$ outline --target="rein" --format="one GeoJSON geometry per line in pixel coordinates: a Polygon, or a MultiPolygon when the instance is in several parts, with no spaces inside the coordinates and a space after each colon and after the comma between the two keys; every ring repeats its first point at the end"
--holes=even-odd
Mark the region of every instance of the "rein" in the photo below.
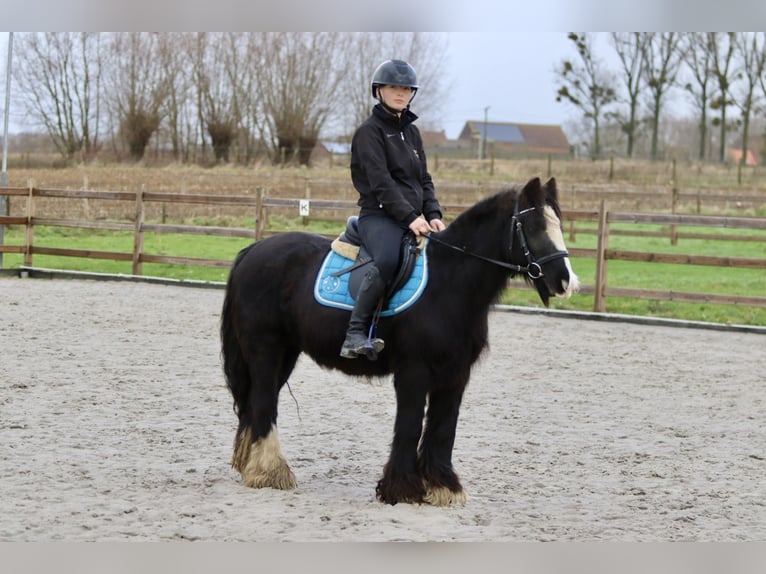
{"type": "MultiPolygon", "coordinates": [[[[553,260],[570,256],[567,251],[556,251],[538,259],[535,259],[528,247],[526,237],[524,233],[520,216],[537,209],[533,207],[518,212],[518,202],[515,207],[511,222],[512,227],[515,233],[518,238],[527,261],[527,266],[510,263],[480,255],[444,241],[438,238],[432,233],[428,234],[429,239],[466,255],[472,257],[482,260],[518,273],[526,273],[530,279],[538,279],[544,276],[542,269],[542,265],[553,260]]],[[[513,251],[513,245],[514,235],[512,232],[509,252],[513,251]]]]}

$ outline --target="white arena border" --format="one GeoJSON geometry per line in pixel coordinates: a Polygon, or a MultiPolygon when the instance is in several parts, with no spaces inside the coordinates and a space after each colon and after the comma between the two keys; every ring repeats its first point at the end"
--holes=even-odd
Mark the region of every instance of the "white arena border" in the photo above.
{"type": "MultiPolygon", "coordinates": [[[[766,327],[746,325],[716,323],[610,313],[563,310],[497,304],[493,306],[493,311],[527,314],[536,314],[564,318],[596,321],[619,322],[645,325],[700,329],[761,334],[766,336],[766,327]]],[[[111,274],[20,266],[22,267],[11,269],[0,269],[0,275],[15,276],[22,278],[55,278],[139,282],[188,287],[222,289],[226,286],[225,282],[167,278],[141,275],[111,274]]]]}

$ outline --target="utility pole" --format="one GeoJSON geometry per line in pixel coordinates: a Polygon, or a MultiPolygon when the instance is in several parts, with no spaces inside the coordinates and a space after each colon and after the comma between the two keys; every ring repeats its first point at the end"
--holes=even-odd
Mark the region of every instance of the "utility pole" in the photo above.
{"type": "MultiPolygon", "coordinates": [[[[6,77],[5,105],[4,116],[3,141],[2,162],[2,170],[0,176],[0,187],[4,188],[7,187],[7,163],[8,141],[8,133],[11,79],[12,51],[13,32],[9,32],[6,77]]],[[[7,197],[4,195],[0,195],[0,216],[6,216],[7,197]]],[[[5,226],[0,223],[0,246],[4,245],[4,234],[5,226]]],[[[3,253],[0,251],[0,269],[3,269],[3,253]]]]}
{"type": "Polygon", "coordinates": [[[486,159],[487,154],[486,152],[487,136],[488,122],[487,117],[490,106],[486,106],[484,109],[484,118],[483,135],[481,145],[481,150],[480,159],[486,159]]]}

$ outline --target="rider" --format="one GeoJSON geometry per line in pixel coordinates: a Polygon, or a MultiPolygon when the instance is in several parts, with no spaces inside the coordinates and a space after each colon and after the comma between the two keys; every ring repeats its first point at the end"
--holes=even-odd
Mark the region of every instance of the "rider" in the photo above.
{"type": "MultiPolygon", "coordinates": [[[[409,108],[418,88],[415,70],[407,62],[400,60],[386,60],[376,68],[371,83],[372,97],[378,100],[369,118],[359,126],[353,137],[351,151],[351,174],[353,184],[360,196],[358,202],[360,209],[358,227],[363,243],[372,257],[359,288],[340,355],[345,358],[354,358],[365,354],[364,350],[368,343],[368,332],[377,304],[394,278],[399,264],[400,248],[404,234],[410,231],[417,236],[445,229],[440,206],[436,198],[432,178],[428,171],[421,135],[414,122],[418,118],[409,108]]],[[[370,343],[378,353],[384,348],[384,340],[375,338],[370,343]]]]}

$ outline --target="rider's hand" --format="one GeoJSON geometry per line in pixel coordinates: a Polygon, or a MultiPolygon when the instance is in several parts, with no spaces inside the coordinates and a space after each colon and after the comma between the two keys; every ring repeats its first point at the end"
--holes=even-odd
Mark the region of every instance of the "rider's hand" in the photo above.
{"type": "Polygon", "coordinates": [[[446,226],[441,219],[435,218],[430,221],[430,226],[433,230],[437,232],[442,231],[446,229],[446,226]]]}
{"type": "Polygon", "coordinates": [[[411,222],[409,225],[410,230],[417,236],[426,235],[433,230],[422,215],[411,222]]]}

